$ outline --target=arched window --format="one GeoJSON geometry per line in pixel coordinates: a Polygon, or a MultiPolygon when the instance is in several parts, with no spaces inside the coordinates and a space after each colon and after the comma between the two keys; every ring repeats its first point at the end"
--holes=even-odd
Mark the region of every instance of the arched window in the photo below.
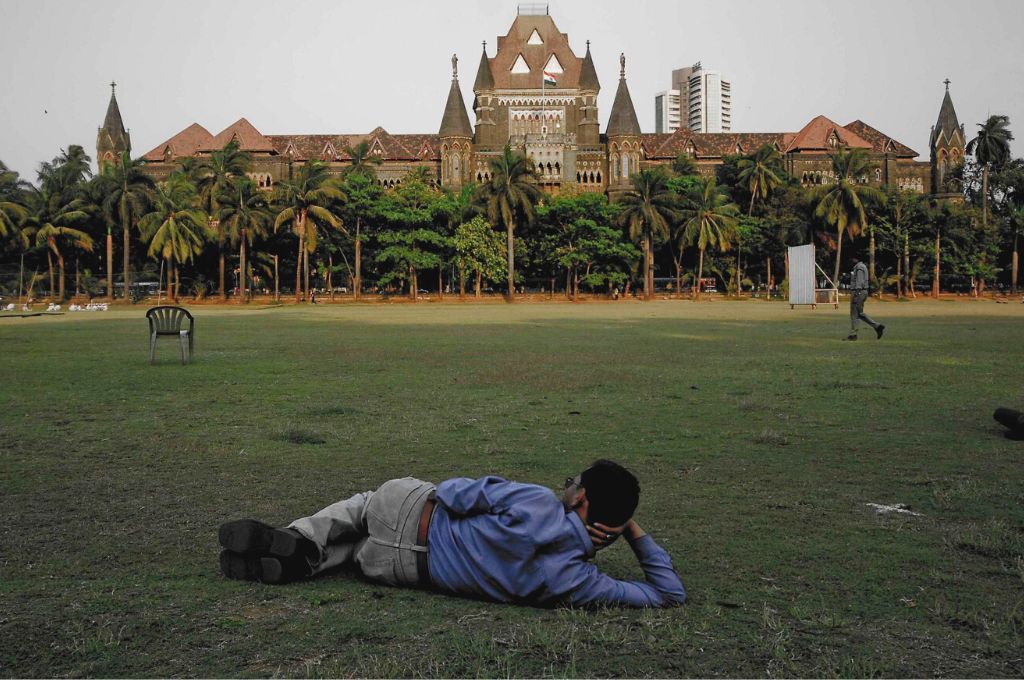
{"type": "Polygon", "coordinates": [[[618,178],[619,174],[619,160],[617,155],[613,159],[613,178],[618,178]]]}
{"type": "Polygon", "coordinates": [[[621,158],[622,176],[624,179],[629,177],[629,158],[627,154],[623,151],[621,158]]]}
{"type": "Polygon", "coordinates": [[[453,173],[452,171],[453,178],[458,179],[460,175],[460,171],[459,156],[454,154],[453,161],[453,173]]]}

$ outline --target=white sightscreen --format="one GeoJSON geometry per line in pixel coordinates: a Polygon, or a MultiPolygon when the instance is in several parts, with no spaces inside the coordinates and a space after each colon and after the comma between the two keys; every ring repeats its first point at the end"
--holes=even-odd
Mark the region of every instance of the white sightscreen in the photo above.
{"type": "Polygon", "coordinates": [[[793,246],[788,248],[789,258],[789,301],[791,305],[815,304],[815,247],[811,244],[800,246],[793,246]]]}

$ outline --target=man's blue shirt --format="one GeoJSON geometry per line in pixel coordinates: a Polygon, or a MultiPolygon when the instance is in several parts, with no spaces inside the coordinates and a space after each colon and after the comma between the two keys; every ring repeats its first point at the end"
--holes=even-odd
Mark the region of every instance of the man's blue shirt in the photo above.
{"type": "Polygon", "coordinates": [[[433,584],[456,593],[500,601],[533,604],[563,602],[578,606],[607,604],[643,607],[661,607],[682,604],[687,596],[667,553],[646,535],[631,544],[645,575],[646,582],[617,580],[601,573],[589,560],[594,554],[594,546],[582,521],[575,512],[567,512],[559,498],[552,491],[541,486],[511,482],[492,475],[478,479],[456,478],[441,483],[436,490],[437,505],[429,531],[429,571],[433,584]]]}

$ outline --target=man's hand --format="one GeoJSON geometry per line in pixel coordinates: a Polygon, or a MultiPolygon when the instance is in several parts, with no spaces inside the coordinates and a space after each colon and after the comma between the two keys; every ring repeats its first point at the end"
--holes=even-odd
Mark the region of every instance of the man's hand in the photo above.
{"type": "Polygon", "coordinates": [[[599,550],[610,545],[620,536],[629,524],[617,527],[612,527],[599,523],[585,525],[596,550],[599,550]]]}

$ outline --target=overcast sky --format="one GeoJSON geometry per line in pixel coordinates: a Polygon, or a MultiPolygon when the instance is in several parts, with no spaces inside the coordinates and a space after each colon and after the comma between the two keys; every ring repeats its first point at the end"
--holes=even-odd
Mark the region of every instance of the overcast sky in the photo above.
{"type": "MultiPolygon", "coordinates": [[[[243,115],[264,134],[365,133],[379,125],[394,133],[437,133],[449,85],[451,53],[460,56],[460,80],[468,109],[472,104],[472,86],[484,39],[490,56],[516,16],[517,3],[491,0],[384,0],[377,2],[338,0],[177,0],[173,2],[114,0],[0,0],[0,160],[33,181],[38,164],[75,142],[95,157],[95,141],[115,79],[120,110],[131,133],[134,156],[141,155],[196,121],[215,135],[243,115]]],[[[859,118],[913,148],[927,161],[929,130],[936,120],[947,76],[957,113],[970,138],[989,113],[1007,114],[1019,139],[1024,135],[1024,1],[976,0],[972,3],[937,0],[863,0],[852,2],[789,0],[648,1],[556,0],[548,4],[554,21],[580,57],[589,38],[602,89],[599,104],[603,132],[617,83],[619,52],[627,54],[627,80],[643,131],[654,132],[653,93],[669,88],[671,70],[698,61],[733,80],[733,131],[795,131],[821,113],[842,125],[859,118]]]]}

